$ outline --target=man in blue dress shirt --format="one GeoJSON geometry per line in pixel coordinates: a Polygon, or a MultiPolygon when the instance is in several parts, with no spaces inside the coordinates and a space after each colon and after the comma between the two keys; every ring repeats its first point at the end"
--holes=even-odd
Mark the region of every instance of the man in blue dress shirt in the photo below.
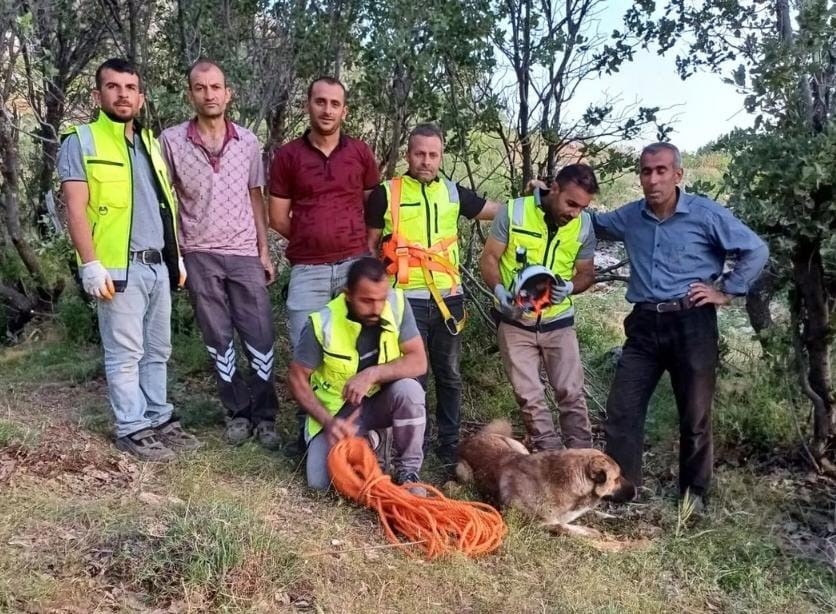
{"type": "Polygon", "coordinates": [[[597,238],[623,242],[632,267],[626,297],[635,306],[624,322],[626,340],[607,402],[606,452],[618,462],[627,478],[639,487],[642,480],[642,454],[647,404],[664,370],[669,371],[680,419],[680,497],[688,493],[698,510],[702,510],[712,476],[713,460],[711,413],[718,360],[718,335],[716,307],[728,304],[733,297],[746,294],[759,275],[768,258],[768,248],[756,234],[722,206],[705,197],[685,193],[678,186],[683,176],[680,151],[668,142],[645,146],[640,158],[640,181],[645,197],[609,213],[598,213],[592,217],[597,238]],[[724,263],[728,255],[737,257],[733,269],[724,275],[724,263]]]}

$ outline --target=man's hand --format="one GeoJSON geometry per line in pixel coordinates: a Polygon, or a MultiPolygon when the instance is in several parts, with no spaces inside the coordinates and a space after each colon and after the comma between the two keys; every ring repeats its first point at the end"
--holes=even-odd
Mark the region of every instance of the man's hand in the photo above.
{"type": "Polygon", "coordinates": [[[558,305],[564,301],[567,297],[571,295],[574,290],[573,282],[569,280],[562,280],[561,282],[553,286],[551,290],[550,301],[552,305],[558,305]]]}
{"type": "Polygon", "coordinates": [[[347,419],[334,417],[324,428],[328,443],[333,446],[342,439],[357,436],[358,428],[356,422],[360,414],[360,411],[356,411],[347,419]]]}
{"type": "Polygon", "coordinates": [[[374,366],[361,371],[350,378],[346,383],[342,392],[343,399],[350,405],[354,407],[360,406],[363,400],[371,388],[376,382],[374,378],[374,366]]]}
{"type": "Polygon", "coordinates": [[[110,300],[114,297],[115,289],[111,276],[97,259],[81,265],[80,273],[83,289],[90,295],[97,299],[110,300]]]}
{"type": "Polygon", "coordinates": [[[514,302],[514,295],[500,283],[494,287],[493,292],[497,300],[497,308],[500,313],[505,316],[512,319],[520,318],[521,310],[514,302]]]}
{"type": "Polygon", "coordinates": [[[187,278],[187,273],[184,260],[181,256],[178,260],[179,276],[178,288],[184,288],[187,278]]]}
{"type": "Polygon", "coordinates": [[[272,284],[275,280],[275,268],[270,255],[269,252],[261,252],[259,256],[260,261],[264,270],[267,281],[267,285],[272,284]]]}
{"type": "Polygon", "coordinates": [[[690,285],[688,295],[688,297],[692,304],[697,307],[710,304],[721,306],[728,305],[731,301],[732,297],[717,289],[710,285],[701,282],[697,282],[690,285]]]}

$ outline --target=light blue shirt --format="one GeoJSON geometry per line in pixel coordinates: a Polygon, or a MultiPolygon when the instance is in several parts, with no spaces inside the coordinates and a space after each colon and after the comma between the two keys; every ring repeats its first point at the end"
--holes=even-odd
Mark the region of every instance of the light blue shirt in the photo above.
{"type": "Polygon", "coordinates": [[[643,199],[625,205],[610,213],[593,213],[593,225],[598,239],[623,241],[630,261],[631,271],[626,297],[629,302],[660,302],[681,298],[688,293],[689,285],[695,282],[711,283],[722,276],[726,256],[736,256],[735,268],[722,278],[722,291],[734,295],[745,295],[760,274],[768,259],[768,248],[760,238],[728,210],[710,199],[678,190],[678,198],[675,213],[665,220],[659,220],[643,199]]]}

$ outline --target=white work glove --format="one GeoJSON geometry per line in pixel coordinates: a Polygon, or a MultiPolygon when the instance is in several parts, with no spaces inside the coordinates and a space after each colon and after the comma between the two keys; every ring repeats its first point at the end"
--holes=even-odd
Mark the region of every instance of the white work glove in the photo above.
{"type": "Polygon", "coordinates": [[[179,274],[179,280],[178,287],[182,289],[185,285],[187,277],[187,273],[184,260],[181,256],[178,260],[179,274]]]}
{"type": "Polygon", "coordinates": [[[494,287],[493,292],[497,300],[497,308],[500,313],[508,318],[515,319],[519,317],[521,313],[521,309],[514,303],[514,295],[500,283],[494,287]]]}
{"type": "Polygon", "coordinates": [[[567,297],[571,295],[574,289],[573,283],[570,281],[561,281],[563,282],[553,286],[551,290],[550,301],[552,305],[557,305],[563,302],[567,297]]]}
{"type": "Polygon", "coordinates": [[[80,274],[83,288],[87,293],[95,298],[106,300],[111,300],[115,292],[115,288],[110,275],[97,259],[81,265],[80,274]]]}

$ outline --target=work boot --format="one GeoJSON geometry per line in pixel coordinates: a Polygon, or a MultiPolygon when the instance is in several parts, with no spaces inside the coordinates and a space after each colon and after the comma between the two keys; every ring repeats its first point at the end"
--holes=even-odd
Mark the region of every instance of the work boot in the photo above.
{"type": "Polygon", "coordinates": [[[252,434],[252,424],[248,418],[240,417],[236,417],[228,420],[224,434],[224,440],[231,445],[240,445],[249,439],[252,434]]]}
{"type": "Polygon", "coordinates": [[[277,450],[280,446],[280,439],[275,426],[275,421],[260,421],[254,430],[254,435],[261,445],[268,450],[277,450]]]}
{"type": "Polygon", "coordinates": [[[421,482],[420,478],[416,472],[409,472],[401,470],[396,475],[394,481],[398,485],[416,484],[416,486],[408,487],[408,491],[414,495],[421,497],[427,497],[427,490],[417,484],[421,482]]]}
{"type": "Polygon", "coordinates": [[[195,450],[201,447],[201,442],[193,435],[183,430],[179,419],[175,418],[155,428],[156,433],[165,446],[175,451],[182,451],[195,450]]]}
{"type": "Polygon", "coordinates": [[[115,444],[118,449],[129,453],[141,460],[151,462],[166,462],[174,459],[177,455],[159,440],[155,431],[149,428],[137,432],[129,435],[117,438],[115,444]]]}

